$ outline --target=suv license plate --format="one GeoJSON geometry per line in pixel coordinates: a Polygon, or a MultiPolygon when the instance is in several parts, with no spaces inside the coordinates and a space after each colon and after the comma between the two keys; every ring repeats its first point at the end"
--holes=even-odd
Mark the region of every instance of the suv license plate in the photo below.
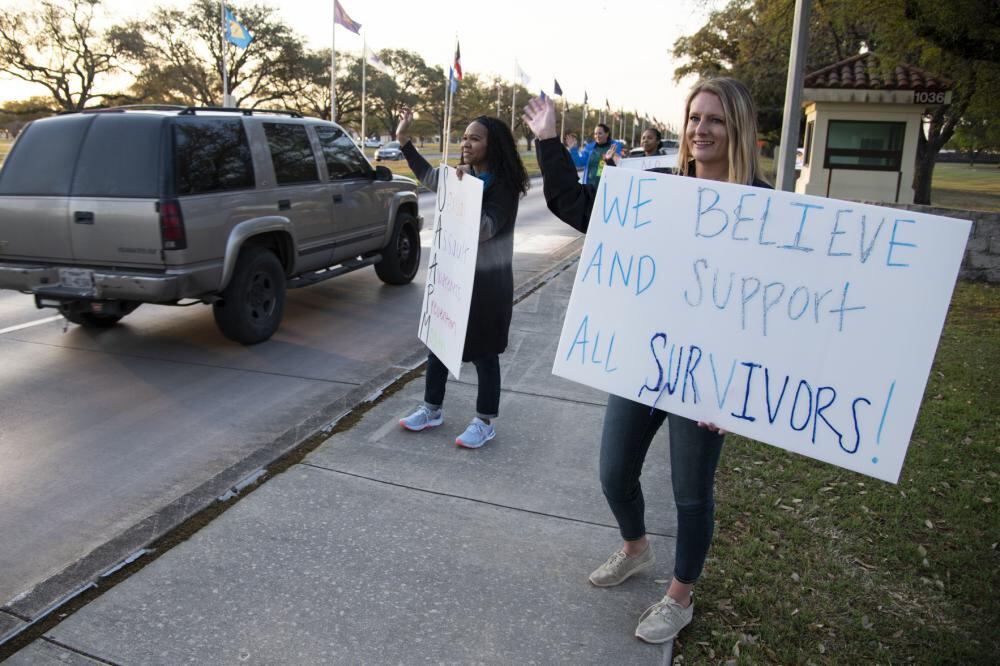
{"type": "Polygon", "coordinates": [[[86,269],[78,269],[60,268],[59,271],[60,282],[63,287],[90,291],[94,288],[93,271],[86,269]]]}

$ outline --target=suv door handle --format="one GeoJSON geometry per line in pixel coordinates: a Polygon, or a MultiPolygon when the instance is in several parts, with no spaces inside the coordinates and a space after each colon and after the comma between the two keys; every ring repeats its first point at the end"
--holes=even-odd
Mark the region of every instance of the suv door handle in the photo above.
{"type": "Polygon", "coordinates": [[[287,199],[283,199],[278,201],[278,210],[289,210],[291,207],[291,201],[287,199]]]}
{"type": "Polygon", "coordinates": [[[79,224],[84,224],[93,225],[95,220],[93,212],[85,211],[75,211],[74,214],[74,223],[79,224]]]}
{"type": "Polygon", "coordinates": [[[343,200],[343,196],[340,194],[334,194],[333,197],[333,202],[336,203],[341,203],[343,200]]]}

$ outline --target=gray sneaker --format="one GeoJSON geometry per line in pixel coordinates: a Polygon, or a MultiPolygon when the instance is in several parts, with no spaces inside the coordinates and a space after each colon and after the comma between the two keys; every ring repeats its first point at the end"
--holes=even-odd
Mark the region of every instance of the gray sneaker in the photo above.
{"type": "Polygon", "coordinates": [[[443,423],[443,413],[441,409],[432,410],[425,405],[421,405],[418,409],[408,416],[399,420],[399,424],[405,429],[411,431],[420,431],[427,428],[439,426],[443,423]]]}
{"type": "Polygon", "coordinates": [[[668,595],[664,595],[663,599],[650,606],[642,615],[635,632],[636,637],[648,643],[658,644],[673,640],[683,628],[691,622],[693,617],[693,602],[686,608],[682,607],[678,602],[668,595]]]}
{"type": "Polygon", "coordinates": [[[627,556],[623,548],[612,554],[604,564],[590,574],[589,579],[590,583],[599,587],[609,587],[619,585],[634,574],[654,566],[655,558],[650,544],[640,555],[633,557],[627,556]]]}

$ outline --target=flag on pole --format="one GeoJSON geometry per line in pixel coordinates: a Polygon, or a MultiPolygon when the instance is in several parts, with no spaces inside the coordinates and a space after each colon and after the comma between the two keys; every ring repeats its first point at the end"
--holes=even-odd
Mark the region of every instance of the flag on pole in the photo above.
{"type": "Polygon", "coordinates": [[[450,67],[449,70],[449,82],[450,92],[454,95],[458,85],[457,80],[454,69],[450,67]]]}
{"type": "Polygon", "coordinates": [[[558,96],[562,96],[563,92],[559,83],[557,79],[554,79],[554,94],[558,96]]]}
{"type": "Polygon", "coordinates": [[[339,2],[339,0],[334,0],[334,22],[344,27],[355,34],[360,34],[361,25],[355,21],[348,15],[339,2]]]}
{"type": "Polygon", "coordinates": [[[231,12],[228,7],[224,8],[225,22],[225,37],[231,43],[243,49],[247,48],[253,37],[243,25],[239,23],[231,12]]]}
{"type": "Polygon", "coordinates": [[[371,48],[365,45],[364,50],[364,56],[368,65],[390,76],[391,74],[387,66],[377,55],[371,48]]]}
{"type": "Polygon", "coordinates": [[[460,60],[461,60],[459,43],[456,39],[456,49],[455,51],[453,68],[455,73],[455,77],[458,81],[463,79],[463,74],[460,60]]]}
{"type": "Polygon", "coordinates": [[[515,69],[516,75],[523,86],[528,86],[531,80],[527,73],[520,67],[519,63],[515,59],[515,69]]]}
{"type": "Polygon", "coordinates": [[[588,104],[588,96],[586,90],[585,93],[584,100],[583,104],[586,105],[588,104]]]}
{"type": "Polygon", "coordinates": [[[609,111],[611,111],[611,109],[609,101],[607,97],[606,98],[605,102],[606,104],[606,109],[609,111]]]}

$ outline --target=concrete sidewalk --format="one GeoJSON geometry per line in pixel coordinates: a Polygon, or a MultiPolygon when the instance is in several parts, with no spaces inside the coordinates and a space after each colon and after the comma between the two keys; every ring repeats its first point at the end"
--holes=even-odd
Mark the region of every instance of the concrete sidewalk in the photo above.
{"type": "Polygon", "coordinates": [[[669,663],[671,646],[649,646],[632,637],[639,614],[661,596],[672,567],[675,528],[664,430],[654,442],[643,478],[647,489],[647,520],[658,561],[655,569],[612,589],[596,589],[585,579],[619,544],[618,532],[601,493],[597,474],[598,446],[606,395],[551,375],[551,367],[576,269],[575,262],[516,305],[509,349],[502,357],[503,389],[496,439],[477,452],[454,447],[454,440],[474,414],[476,375],[471,363],[462,369],[462,381],[449,381],[444,426],[418,434],[401,431],[397,421],[422,401],[423,375],[379,402],[353,427],[333,436],[298,464],[262,485],[202,530],[67,619],[13,657],[9,663],[215,664],[442,663],[533,664],[669,663]]]}

